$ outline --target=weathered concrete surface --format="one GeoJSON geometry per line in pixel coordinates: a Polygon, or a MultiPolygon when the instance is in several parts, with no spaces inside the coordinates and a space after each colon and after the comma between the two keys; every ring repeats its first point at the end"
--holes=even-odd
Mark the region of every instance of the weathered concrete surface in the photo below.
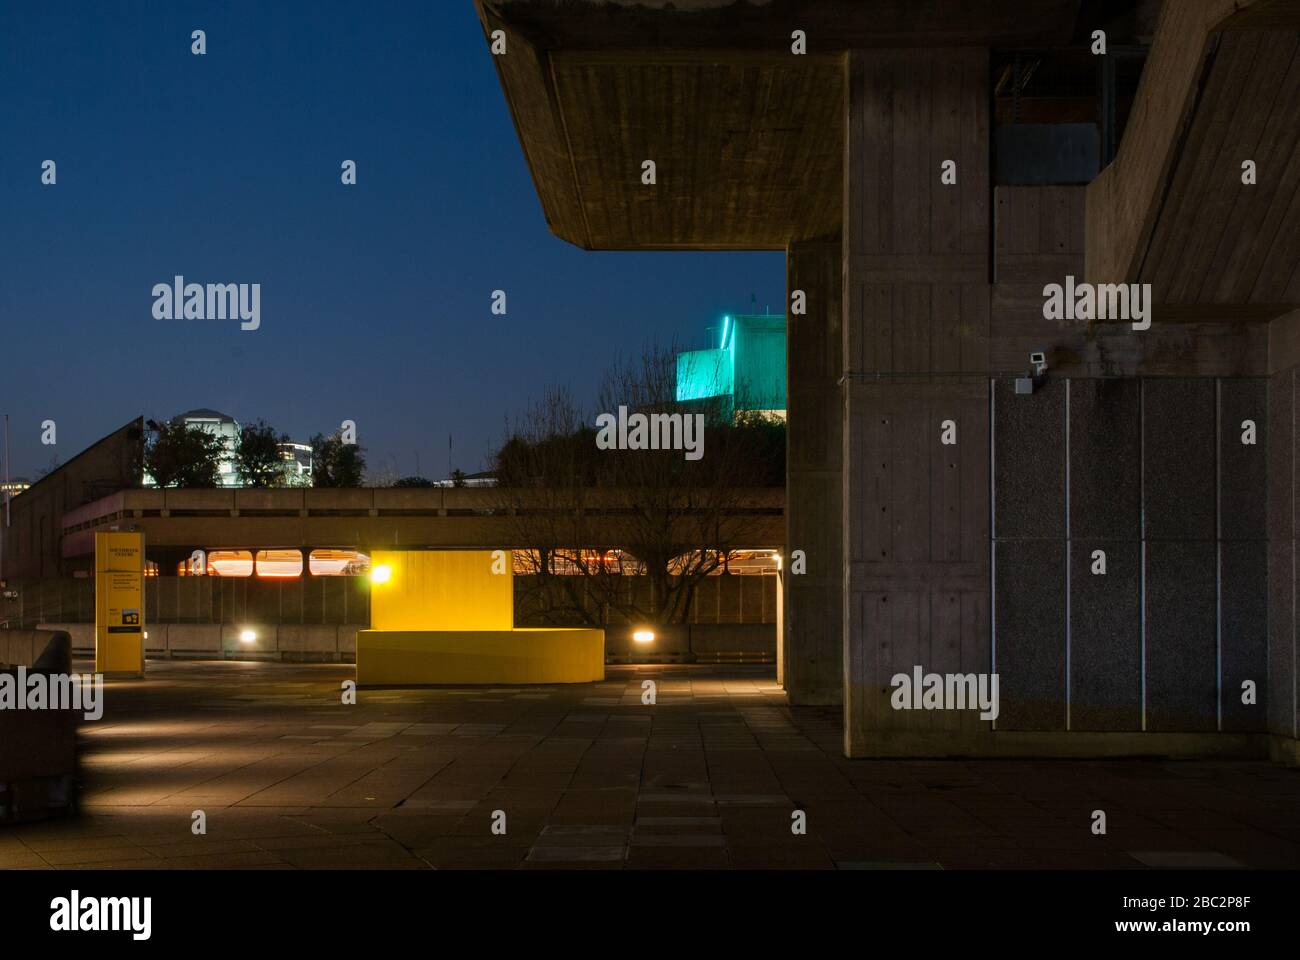
{"type": "Polygon", "coordinates": [[[1300,14],[1297,3],[1262,0],[1181,0],[1163,5],[1156,36],[1116,161],[1088,186],[1087,277],[1091,282],[1153,282],[1157,301],[1274,304],[1300,301],[1300,288],[1291,282],[1300,238],[1300,211],[1290,202],[1300,182],[1295,115],[1300,106],[1300,14]],[[1241,162],[1254,159],[1258,166],[1258,185],[1241,184],[1241,162]]]}
{"type": "Polygon", "coordinates": [[[1300,397],[1300,311],[1296,311],[1270,324],[1270,375],[1267,388],[1268,418],[1271,428],[1267,435],[1267,536],[1268,618],[1268,678],[1264,695],[1270,732],[1277,737],[1279,748],[1300,760],[1300,618],[1297,614],[1298,552],[1300,545],[1300,516],[1295,507],[1300,485],[1296,467],[1300,438],[1296,428],[1297,401],[1300,397]]]}
{"type": "Polygon", "coordinates": [[[840,376],[842,368],[842,245],[839,237],[790,245],[787,256],[788,297],[801,290],[807,313],[787,316],[788,419],[785,638],[782,680],[793,704],[837,704],[843,701],[843,558],[842,473],[844,401],[840,376]],[[796,574],[790,567],[794,550],[802,551],[806,569],[796,574]]]}
{"type": "Polygon", "coordinates": [[[961,45],[1039,46],[1066,43],[1072,35],[1080,0],[967,0],[874,0],[870,3],[795,0],[605,3],[592,0],[477,0],[485,35],[504,30],[508,52],[493,58],[550,228],[557,235],[585,249],[784,249],[788,242],[838,233],[841,202],[843,54],[849,49],[874,46],[961,45]],[[798,28],[809,38],[807,54],[791,53],[791,33],[798,28]],[[642,184],[642,163],[657,163],[657,184],[642,184]]]}
{"type": "MultiPolygon", "coordinates": [[[[495,489],[423,488],[291,489],[264,490],[124,489],[56,517],[53,526],[62,533],[61,553],[67,569],[92,569],[95,529],[105,529],[126,517],[145,537],[150,549],[174,547],[187,553],[192,547],[252,549],[262,547],[369,546],[410,547],[524,547],[525,529],[508,515],[511,508],[531,501],[526,494],[495,489]]],[[[780,487],[737,490],[733,496],[739,512],[727,519],[737,548],[780,547],[783,535],[784,492],[780,487]]],[[[581,493],[581,504],[594,510],[626,504],[626,497],[613,490],[588,490],[581,493]]],[[[620,521],[614,515],[600,520],[598,530],[617,540],[620,521]]],[[[537,497],[542,509],[558,509],[554,497],[537,497]]],[[[16,516],[21,508],[20,497],[13,502],[16,516]]]]}
{"type": "Polygon", "coordinates": [[[844,476],[845,652],[845,751],[850,756],[868,756],[876,736],[921,732],[956,733],[974,721],[972,713],[892,710],[889,702],[890,678],[919,666],[929,673],[989,671],[989,413],[988,398],[989,260],[988,53],[977,48],[855,52],[850,55],[846,109],[844,358],[846,385],[844,476]],[[940,158],[957,161],[957,185],[939,185],[940,158]],[[955,444],[941,441],[950,423],[955,444]]]}

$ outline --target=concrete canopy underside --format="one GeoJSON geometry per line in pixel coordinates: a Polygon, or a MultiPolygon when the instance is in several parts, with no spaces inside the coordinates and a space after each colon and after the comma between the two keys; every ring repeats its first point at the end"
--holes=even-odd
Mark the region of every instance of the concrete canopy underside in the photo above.
{"type": "Polygon", "coordinates": [[[609,3],[544,0],[479,0],[485,31],[506,30],[508,54],[494,58],[550,228],[560,237],[585,249],[785,249],[789,242],[837,233],[841,217],[843,52],[857,47],[913,45],[1052,45],[1069,41],[1080,0],[1040,0],[1010,4],[996,0],[846,3],[841,0],[748,2],[609,3]],[[790,35],[797,28],[809,35],[809,54],[792,56],[790,35]],[[654,190],[641,183],[641,164],[656,161],[658,182],[654,190]]]}

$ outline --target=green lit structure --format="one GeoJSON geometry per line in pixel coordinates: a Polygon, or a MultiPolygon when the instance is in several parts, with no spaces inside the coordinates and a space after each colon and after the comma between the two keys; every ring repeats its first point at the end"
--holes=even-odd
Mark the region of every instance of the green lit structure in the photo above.
{"type": "Polygon", "coordinates": [[[676,399],[680,402],[721,398],[731,413],[757,411],[784,416],[786,405],[786,340],[785,319],[783,315],[724,316],[719,346],[715,348],[683,352],[676,357],[676,399]]]}

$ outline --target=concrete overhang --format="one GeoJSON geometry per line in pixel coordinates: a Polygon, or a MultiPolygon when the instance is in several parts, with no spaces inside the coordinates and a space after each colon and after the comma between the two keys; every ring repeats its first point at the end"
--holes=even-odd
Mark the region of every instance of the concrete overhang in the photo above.
{"type": "MultiPolygon", "coordinates": [[[[64,513],[60,524],[62,557],[68,559],[94,555],[96,532],[117,529],[142,531],[148,548],[202,548],[349,547],[528,548],[520,523],[510,519],[509,511],[534,500],[532,495],[495,489],[433,488],[139,489],[122,490],[64,513]]],[[[718,518],[737,549],[779,548],[784,545],[784,488],[738,488],[729,492],[727,503],[706,515],[718,518]]],[[[629,536],[628,493],[617,489],[587,489],[562,493],[553,489],[536,496],[537,510],[568,512],[580,501],[592,535],[612,543],[629,536]]],[[[685,540],[696,537],[690,493],[684,490],[676,501],[685,540]]]]}
{"type": "Polygon", "coordinates": [[[1300,127],[1300,0],[1182,0],[1165,4],[1118,158],[1088,187],[1086,273],[1091,282],[1150,282],[1157,302],[1193,315],[1198,307],[1209,315],[1229,304],[1240,319],[1267,320],[1293,308],[1300,300],[1300,127]],[[1243,162],[1256,164],[1256,183],[1243,183],[1243,162]]]}
{"type": "Polygon", "coordinates": [[[844,52],[865,47],[956,46],[1045,47],[1070,43],[1081,0],[650,0],[475,0],[486,36],[504,30],[508,52],[493,57],[549,227],[556,235],[586,249],[784,249],[789,242],[838,233],[842,203],[844,52]],[[791,53],[792,31],[805,31],[808,53],[791,53]],[[642,163],[655,161],[657,184],[642,184],[642,163]]]}

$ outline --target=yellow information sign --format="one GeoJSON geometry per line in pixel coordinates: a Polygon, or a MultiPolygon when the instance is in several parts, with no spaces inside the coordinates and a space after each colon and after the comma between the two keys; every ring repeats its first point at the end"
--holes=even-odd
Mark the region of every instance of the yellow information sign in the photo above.
{"type": "Polygon", "coordinates": [[[144,539],[142,533],[96,532],[96,590],[95,672],[107,675],[140,677],[144,675],[144,638],[143,589],[144,539]]]}

